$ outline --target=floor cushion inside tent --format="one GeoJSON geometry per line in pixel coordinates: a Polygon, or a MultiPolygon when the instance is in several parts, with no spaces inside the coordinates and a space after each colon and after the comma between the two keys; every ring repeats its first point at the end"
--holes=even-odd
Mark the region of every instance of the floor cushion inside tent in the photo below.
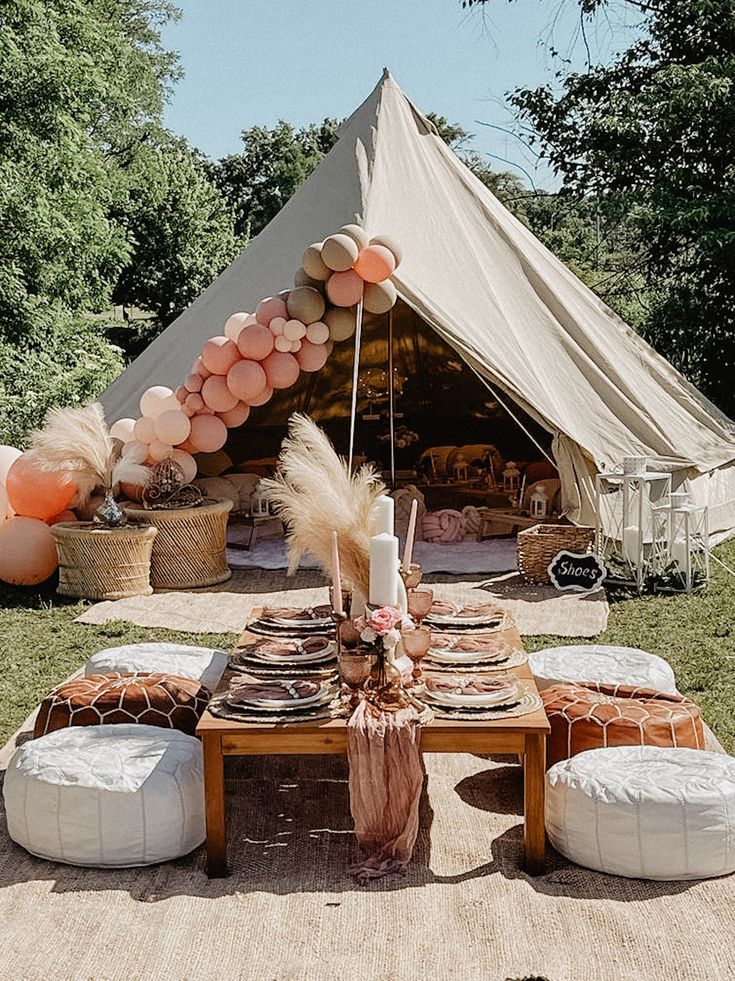
{"type": "Polygon", "coordinates": [[[735,759],[724,754],[696,750],[640,746],[588,751],[553,766],[546,775],[546,830],[554,848],[574,863],[606,873],[642,879],[679,880],[719,876],[735,872],[735,759]]]}
{"type": "Polygon", "coordinates": [[[541,695],[551,728],[548,744],[549,765],[587,750],[611,746],[642,745],[703,749],[705,744],[700,710],[696,704],[680,695],[672,695],[650,689],[619,685],[606,685],[591,682],[584,684],[562,683],[546,688],[541,695]]]}
{"type": "Polygon", "coordinates": [[[601,645],[572,645],[544,649],[529,654],[529,664],[540,691],[560,682],[597,682],[607,685],[625,685],[645,687],[669,694],[677,694],[677,689],[673,671],[668,663],[658,656],[636,648],[601,645]]]}
{"type": "Polygon", "coordinates": [[[211,697],[209,690],[193,679],[158,673],[111,673],[80,678],[64,683],[48,695],[41,704],[34,728],[34,738],[71,726],[92,726],[134,723],[178,730],[193,735],[197,724],[211,697]]]}
{"type": "Polygon", "coordinates": [[[6,773],[3,790],[9,835],[15,842],[41,858],[77,865],[101,867],[123,867],[153,864],[183,856],[201,844],[205,836],[202,747],[197,739],[178,731],[138,725],[102,726],[66,728],[23,744],[13,756],[6,773]]]}
{"type": "Polygon", "coordinates": [[[115,673],[148,672],[169,674],[197,680],[211,691],[216,690],[228,662],[225,652],[210,648],[163,642],[149,642],[104,649],[93,655],[85,666],[85,676],[115,673]]]}

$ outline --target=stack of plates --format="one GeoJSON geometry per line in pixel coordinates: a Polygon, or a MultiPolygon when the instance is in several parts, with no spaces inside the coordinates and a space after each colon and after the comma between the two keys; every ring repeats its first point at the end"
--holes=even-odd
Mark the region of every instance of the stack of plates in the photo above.
{"type": "Polygon", "coordinates": [[[335,624],[330,606],[318,606],[313,608],[299,609],[265,610],[262,615],[251,622],[247,627],[251,632],[268,636],[294,635],[333,634],[335,630],[335,624]]]}
{"type": "Polygon", "coordinates": [[[233,682],[229,691],[217,696],[210,705],[210,709],[214,714],[248,722],[260,722],[268,724],[307,721],[328,718],[332,715],[330,704],[334,700],[336,689],[332,684],[319,678],[293,680],[279,679],[243,682],[233,682]]]}
{"type": "Polygon", "coordinates": [[[507,644],[493,642],[495,638],[493,634],[474,632],[469,638],[466,634],[442,633],[432,634],[432,643],[426,656],[426,667],[440,671],[464,671],[505,669],[518,666],[528,660],[525,651],[507,644]],[[477,647],[472,646],[472,639],[477,640],[477,647]],[[434,638],[442,643],[434,644],[434,638]]]}
{"type": "Polygon", "coordinates": [[[486,611],[476,611],[472,608],[455,607],[453,612],[443,612],[447,604],[441,603],[441,612],[432,610],[426,617],[424,623],[428,626],[446,631],[470,631],[481,630],[487,632],[504,630],[511,626],[513,621],[505,612],[490,608],[486,611]]]}
{"type": "Polygon", "coordinates": [[[330,677],[336,673],[336,645],[334,640],[324,634],[311,634],[307,637],[283,636],[260,641],[238,649],[230,658],[230,665],[233,669],[264,677],[282,677],[291,678],[315,675],[330,677]]]}
{"type": "Polygon", "coordinates": [[[421,701],[429,705],[434,713],[440,717],[466,720],[491,718],[495,716],[524,714],[535,710],[541,703],[539,698],[532,693],[515,677],[493,678],[470,678],[466,676],[442,677],[441,691],[431,685],[431,679],[427,678],[427,686],[420,696],[421,701]]]}

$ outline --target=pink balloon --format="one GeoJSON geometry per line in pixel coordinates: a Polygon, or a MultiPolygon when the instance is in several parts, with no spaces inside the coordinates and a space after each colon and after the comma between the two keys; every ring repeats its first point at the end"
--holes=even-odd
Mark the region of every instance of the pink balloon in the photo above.
{"type": "Polygon", "coordinates": [[[225,336],[236,342],[239,334],[244,327],[255,322],[255,317],[251,314],[243,312],[238,312],[231,315],[225,323],[223,332],[225,336]]]}
{"type": "Polygon", "coordinates": [[[178,387],[175,391],[175,395],[177,400],[182,405],[188,395],[188,391],[183,385],[178,387]]]}
{"type": "Polygon", "coordinates": [[[240,426],[247,420],[250,412],[250,406],[246,403],[241,401],[231,410],[217,414],[219,418],[223,421],[228,428],[234,428],[240,426]]]}
{"type": "Polygon", "coordinates": [[[184,381],[184,386],[188,393],[196,393],[201,391],[204,379],[199,373],[193,373],[184,381]]]}
{"type": "Polygon", "coordinates": [[[374,244],[365,248],[361,251],[353,268],[365,282],[376,284],[389,278],[395,270],[395,258],[392,252],[384,245],[374,244]]]}
{"type": "Polygon", "coordinates": [[[50,577],[57,567],[58,563],[55,543],[49,526],[43,521],[35,518],[14,516],[9,518],[0,524],[0,579],[16,585],[37,585],[50,577]]]}
{"type": "Polygon", "coordinates": [[[173,446],[158,439],[154,439],[149,448],[149,459],[154,462],[160,462],[171,457],[173,450],[173,446]]]}
{"type": "Polygon", "coordinates": [[[192,366],[192,374],[199,374],[203,380],[210,376],[213,373],[204,366],[201,355],[194,362],[192,366]]]}
{"type": "Polygon", "coordinates": [[[255,361],[261,361],[272,352],[274,344],[274,336],[269,328],[260,324],[254,324],[246,327],[241,331],[237,339],[237,347],[243,358],[255,361]]]}
{"type": "Polygon", "coordinates": [[[8,472],[13,463],[22,455],[21,451],[9,445],[0,445],[0,483],[4,484],[8,472]]]}
{"type": "Polygon", "coordinates": [[[256,309],[255,314],[258,323],[267,326],[273,318],[278,317],[288,318],[286,303],[280,296],[273,296],[261,300],[256,309]]]}
{"type": "Polygon", "coordinates": [[[196,414],[197,416],[206,415],[215,415],[215,410],[205,404],[196,414]]]}
{"type": "Polygon", "coordinates": [[[298,362],[292,354],[274,351],[263,363],[268,383],[273,389],[280,389],[287,388],[294,384],[298,378],[300,369],[298,362]]]}
{"type": "Polygon", "coordinates": [[[150,387],[142,395],[139,403],[141,415],[153,418],[170,408],[177,408],[177,400],[172,390],[168,387],[159,385],[150,387]]]}
{"type": "Polygon", "coordinates": [[[237,403],[238,397],[230,391],[226,377],[219,375],[213,375],[204,382],[201,392],[201,396],[207,406],[215,411],[227,411],[233,408],[237,403]]]}
{"type": "Polygon", "coordinates": [[[251,407],[257,407],[266,404],[271,398],[273,394],[273,388],[269,385],[267,383],[262,393],[255,398],[250,399],[249,403],[251,407]]]}
{"type": "Polygon", "coordinates": [[[190,431],[190,421],[182,411],[176,410],[168,410],[155,419],[155,434],[157,439],[164,444],[175,446],[187,439],[190,431]]]}
{"type": "MultiPolygon", "coordinates": [[[[256,397],[261,393],[267,382],[266,374],[260,362],[248,360],[242,360],[231,368],[227,377],[227,382],[229,389],[236,401],[250,402],[252,398],[256,397]]],[[[263,363],[267,363],[268,357],[263,363]]],[[[234,405],[227,408],[234,408],[234,405]]]]}
{"type": "Polygon", "coordinates": [[[362,278],[352,269],[346,271],[333,273],[327,283],[326,289],[329,300],[335,305],[341,307],[350,307],[357,303],[362,296],[364,285],[362,278]]]}
{"type": "Polygon", "coordinates": [[[215,452],[223,447],[227,439],[227,428],[222,420],[212,415],[197,415],[191,421],[191,432],[188,442],[193,448],[194,452],[215,452]]]}
{"type": "MultiPolygon", "coordinates": [[[[131,418],[123,418],[116,421],[110,428],[110,436],[114,438],[118,439],[124,443],[128,443],[134,439],[133,431],[135,420],[131,418]]],[[[0,474],[0,480],[2,479],[0,474]]]]}
{"type": "Polygon", "coordinates": [[[184,452],[190,455],[200,452],[191,442],[190,438],[183,443],[178,446],[174,451],[174,453],[179,452],[184,452]]]}
{"type": "Polygon", "coordinates": [[[187,398],[185,405],[185,409],[189,411],[193,414],[204,407],[204,401],[200,393],[191,393],[187,398]]]}
{"type": "Polygon", "coordinates": [[[188,484],[192,482],[196,477],[197,473],[197,465],[192,455],[188,452],[179,448],[175,448],[171,455],[171,459],[180,466],[184,474],[184,482],[188,484]]]}
{"type": "Polygon", "coordinates": [[[302,371],[310,372],[317,371],[323,367],[327,359],[328,355],[326,344],[314,344],[305,339],[301,343],[301,348],[296,354],[296,358],[302,371]]]}
{"type": "Polygon", "coordinates": [[[208,339],[203,348],[201,357],[203,365],[213,374],[220,375],[226,375],[230,367],[241,358],[235,342],[222,335],[208,339]]]}
{"type": "Polygon", "coordinates": [[[146,416],[141,416],[134,424],[133,433],[136,441],[147,444],[150,444],[156,438],[155,429],[155,420],[146,416]]]}

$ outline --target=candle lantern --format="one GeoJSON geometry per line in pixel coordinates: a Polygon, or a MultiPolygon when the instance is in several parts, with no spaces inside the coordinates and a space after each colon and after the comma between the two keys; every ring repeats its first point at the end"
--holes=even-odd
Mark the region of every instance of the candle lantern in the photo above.
{"type": "Polygon", "coordinates": [[[503,473],[503,492],[509,496],[513,496],[517,494],[520,484],[520,480],[521,474],[514,461],[508,461],[503,473]]]}
{"type": "Polygon", "coordinates": [[[658,537],[662,532],[653,518],[654,510],[668,502],[671,491],[671,474],[649,471],[635,473],[604,473],[596,475],[596,551],[608,567],[608,579],[617,578],[634,582],[638,592],[642,592],[646,575],[654,568],[656,556],[661,548],[658,537]]]}
{"type": "Polygon", "coordinates": [[[260,485],[256,485],[255,489],[251,495],[249,500],[250,506],[250,515],[253,517],[267,517],[270,513],[268,500],[264,496],[260,489],[260,485]]]}
{"type": "Polygon", "coordinates": [[[544,484],[540,483],[536,485],[530,499],[530,517],[535,518],[542,519],[548,514],[548,497],[546,488],[544,484]]]}
{"type": "Polygon", "coordinates": [[[654,507],[653,512],[656,570],[667,576],[673,587],[688,592],[707,583],[710,575],[709,523],[707,506],[694,504],[685,493],[672,493],[669,500],[654,507]]]}

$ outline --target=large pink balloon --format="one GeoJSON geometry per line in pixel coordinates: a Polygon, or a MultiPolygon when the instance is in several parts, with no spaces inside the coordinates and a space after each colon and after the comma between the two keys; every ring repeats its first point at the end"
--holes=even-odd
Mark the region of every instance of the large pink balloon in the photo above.
{"type": "Polygon", "coordinates": [[[385,246],[379,244],[370,245],[361,251],[354,266],[355,271],[368,283],[379,283],[389,278],[395,270],[395,258],[392,252],[385,246]]]}
{"type": "Polygon", "coordinates": [[[226,336],[222,335],[211,338],[204,344],[201,357],[204,367],[213,374],[220,375],[226,375],[230,367],[240,359],[240,355],[235,343],[226,336]]]}
{"type": "Polygon", "coordinates": [[[342,272],[335,272],[328,281],[326,289],[328,298],[335,306],[348,307],[355,305],[362,297],[364,285],[362,278],[353,270],[349,270],[342,272]]]}
{"type": "Polygon", "coordinates": [[[204,407],[204,403],[203,399],[199,393],[192,393],[188,396],[184,406],[186,411],[191,413],[192,415],[200,410],[204,407]]]}
{"type": "Polygon", "coordinates": [[[36,468],[29,454],[22,454],[11,466],[6,477],[6,491],[10,506],[17,515],[44,520],[57,514],[70,506],[76,494],[76,485],[66,476],[36,468]]]}
{"type": "Polygon", "coordinates": [[[195,452],[215,452],[223,447],[227,439],[227,428],[222,420],[212,415],[201,415],[193,417],[191,421],[191,432],[188,442],[195,452]]]}
{"type": "Polygon", "coordinates": [[[300,369],[298,362],[292,354],[274,351],[263,363],[269,386],[274,389],[282,389],[287,388],[294,384],[298,378],[300,369]]]}
{"type": "Polygon", "coordinates": [[[156,438],[155,427],[155,419],[146,416],[142,416],[134,423],[134,438],[139,442],[150,444],[156,438]]]}
{"type": "Polygon", "coordinates": [[[318,344],[314,344],[304,338],[301,348],[295,356],[302,371],[310,372],[317,371],[322,368],[326,361],[328,356],[327,348],[325,343],[318,344]]]}
{"type": "Polygon", "coordinates": [[[50,528],[44,521],[33,518],[16,516],[9,518],[0,524],[0,579],[15,585],[36,585],[48,579],[58,566],[56,548],[50,528]]]}
{"type": "MultiPolygon", "coordinates": [[[[267,382],[266,374],[260,362],[246,360],[242,360],[232,367],[227,377],[227,383],[230,391],[237,400],[248,402],[261,393],[267,382]]],[[[265,365],[271,356],[261,363],[265,365]]]]}
{"type": "Polygon", "coordinates": [[[119,440],[124,443],[134,440],[133,429],[135,424],[135,420],[131,418],[123,418],[116,421],[110,428],[110,436],[119,440]]]}
{"type": "Polygon", "coordinates": [[[273,296],[261,300],[256,309],[255,315],[258,322],[266,327],[274,317],[282,317],[287,319],[288,315],[285,301],[280,296],[273,296]]]}
{"type": "Polygon", "coordinates": [[[189,393],[196,393],[200,392],[204,381],[204,379],[199,373],[193,373],[189,375],[184,383],[184,386],[189,393]]]}
{"type": "Polygon", "coordinates": [[[269,385],[267,383],[261,394],[256,397],[249,400],[250,407],[257,407],[266,404],[271,398],[273,394],[273,388],[269,385]]]}
{"type": "Polygon", "coordinates": [[[12,465],[22,454],[20,450],[8,445],[0,445],[0,484],[4,484],[9,470],[12,465]]]}
{"type": "Polygon", "coordinates": [[[188,452],[179,448],[175,448],[171,455],[171,459],[180,466],[183,472],[185,483],[190,483],[196,478],[197,472],[197,465],[192,455],[188,452]]]}
{"type": "MultiPolygon", "coordinates": [[[[227,411],[237,405],[238,397],[229,390],[227,378],[220,375],[214,375],[205,380],[200,394],[207,406],[215,411],[227,411]]],[[[237,362],[236,367],[243,362],[237,362]]]]}
{"type": "Polygon", "coordinates": [[[156,438],[165,444],[175,446],[187,439],[190,432],[190,421],[182,411],[170,410],[161,414],[155,421],[155,432],[156,438]]]}
{"type": "Polygon", "coordinates": [[[268,327],[260,324],[254,324],[246,327],[241,331],[237,339],[237,346],[242,357],[254,361],[261,361],[272,352],[274,343],[274,335],[268,327]]]}
{"type": "Polygon", "coordinates": [[[172,390],[165,386],[153,386],[145,391],[140,399],[140,410],[142,415],[150,418],[154,418],[169,409],[177,407],[177,401],[172,390]]]}
{"type": "Polygon", "coordinates": [[[248,418],[250,411],[250,406],[246,403],[241,401],[232,409],[228,411],[217,413],[218,417],[223,421],[228,428],[235,428],[243,424],[248,418]]]}

